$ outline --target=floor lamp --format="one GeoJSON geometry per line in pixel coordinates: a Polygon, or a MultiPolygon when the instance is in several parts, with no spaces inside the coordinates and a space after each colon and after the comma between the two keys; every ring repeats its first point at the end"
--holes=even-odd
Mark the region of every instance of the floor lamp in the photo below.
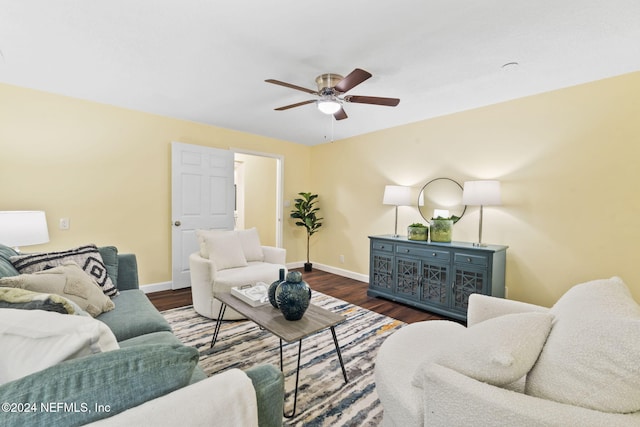
{"type": "Polygon", "coordinates": [[[479,181],[464,181],[462,203],[467,206],[471,205],[480,206],[479,233],[478,242],[473,244],[475,246],[488,246],[482,243],[483,211],[483,206],[494,205],[501,205],[501,199],[500,182],[495,180],[483,180],[479,181]]]}
{"type": "Polygon", "coordinates": [[[409,187],[392,185],[386,185],[383,198],[383,205],[391,205],[395,206],[395,228],[394,237],[399,237],[397,230],[398,216],[398,206],[409,206],[411,203],[411,188],[409,187]]]}
{"type": "Polygon", "coordinates": [[[48,230],[44,211],[0,211],[0,243],[14,248],[19,253],[19,246],[27,246],[40,244],[49,242],[48,230]]]}

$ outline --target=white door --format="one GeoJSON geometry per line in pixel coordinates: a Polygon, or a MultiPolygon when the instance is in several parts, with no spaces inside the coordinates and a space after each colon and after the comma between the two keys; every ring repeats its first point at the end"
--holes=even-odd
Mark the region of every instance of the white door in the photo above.
{"type": "Polygon", "coordinates": [[[234,153],[230,151],[175,142],[172,143],[172,289],[178,289],[190,286],[189,263],[188,259],[190,254],[199,250],[199,246],[195,233],[196,229],[221,229],[230,230],[234,228],[234,203],[235,199],[234,182],[234,153]]]}

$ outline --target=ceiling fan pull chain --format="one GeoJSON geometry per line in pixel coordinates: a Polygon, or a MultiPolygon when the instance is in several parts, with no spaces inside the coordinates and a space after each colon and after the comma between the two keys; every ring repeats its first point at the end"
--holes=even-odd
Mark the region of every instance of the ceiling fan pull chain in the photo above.
{"type": "Polygon", "coordinates": [[[333,144],[334,140],[334,131],[335,121],[336,121],[333,116],[330,116],[331,124],[331,141],[333,144]]]}

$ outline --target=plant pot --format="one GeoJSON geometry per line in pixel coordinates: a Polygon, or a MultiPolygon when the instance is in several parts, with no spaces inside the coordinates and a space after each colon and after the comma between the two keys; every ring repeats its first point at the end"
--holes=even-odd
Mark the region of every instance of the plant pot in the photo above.
{"type": "Polygon", "coordinates": [[[307,272],[311,272],[312,270],[312,263],[304,263],[304,271],[307,272]]]}
{"type": "Polygon", "coordinates": [[[425,241],[427,241],[428,235],[428,228],[426,227],[414,227],[410,226],[407,228],[407,232],[408,240],[425,241]]]}
{"type": "Polygon", "coordinates": [[[447,219],[433,219],[430,221],[431,227],[431,242],[438,242],[447,243],[452,241],[453,220],[447,219]]]}

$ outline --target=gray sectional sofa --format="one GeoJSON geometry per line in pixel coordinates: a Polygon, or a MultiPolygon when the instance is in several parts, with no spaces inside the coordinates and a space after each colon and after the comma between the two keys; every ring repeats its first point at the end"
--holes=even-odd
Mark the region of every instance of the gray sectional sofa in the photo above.
{"type": "MultiPolygon", "coordinates": [[[[136,257],[132,254],[118,254],[114,247],[98,248],[110,275],[120,294],[112,298],[115,308],[96,317],[109,327],[117,339],[120,349],[69,360],[10,382],[0,385],[0,402],[7,402],[13,405],[0,411],[0,425],[7,426],[41,425],[56,426],[83,425],[93,423],[97,425],[164,425],[172,420],[188,425],[195,424],[281,426],[284,394],[283,374],[272,365],[262,365],[246,371],[232,370],[207,378],[203,370],[197,365],[198,353],[195,348],[184,346],[173,334],[170,326],[139,288],[136,257]]],[[[10,248],[0,244],[0,277],[14,276],[19,274],[8,259],[17,253],[10,248]]]]}

